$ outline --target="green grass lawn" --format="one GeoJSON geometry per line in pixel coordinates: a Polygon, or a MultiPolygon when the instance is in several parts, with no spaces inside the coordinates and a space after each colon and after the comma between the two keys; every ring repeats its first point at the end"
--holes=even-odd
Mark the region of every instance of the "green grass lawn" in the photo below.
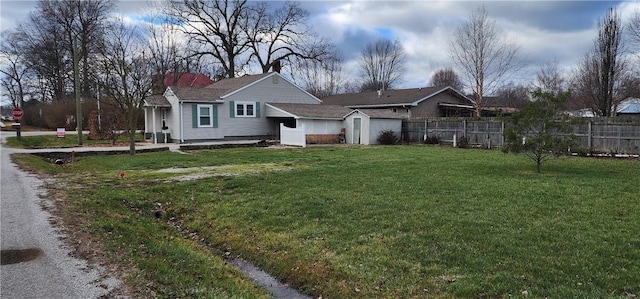
{"type": "Polygon", "coordinates": [[[324,147],[300,149],[251,148],[197,151],[187,155],[166,152],[121,156],[82,157],[63,169],[34,157],[22,156],[21,163],[53,173],[67,185],[69,217],[84,219],[84,229],[99,237],[112,254],[135,269],[129,278],[132,284],[160,297],[258,297],[266,295],[222,262],[221,252],[243,257],[305,293],[325,298],[488,297],[521,297],[525,290],[533,298],[623,298],[640,294],[640,163],[636,160],[613,160],[566,157],[549,161],[537,175],[534,164],[524,156],[509,155],[496,151],[455,149],[435,146],[376,146],[370,147],[324,147]],[[223,166],[165,171],[159,169],[223,166]],[[120,170],[125,172],[125,178],[119,179],[120,170]]]}
{"type": "MultiPolygon", "coordinates": [[[[65,148],[78,146],[78,135],[73,132],[67,132],[64,138],[60,138],[55,135],[21,136],[21,140],[17,140],[17,136],[11,136],[7,138],[6,146],[16,148],[65,148]]],[[[110,145],[113,141],[108,139],[102,140],[91,140],[86,132],[83,136],[83,145],[110,145]]],[[[120,135],[116,142],[128,142],[128,135],[120,135]]],[[[144,139],[142,134],[136,134],[136,142],[144,141],[144,139]]]]}

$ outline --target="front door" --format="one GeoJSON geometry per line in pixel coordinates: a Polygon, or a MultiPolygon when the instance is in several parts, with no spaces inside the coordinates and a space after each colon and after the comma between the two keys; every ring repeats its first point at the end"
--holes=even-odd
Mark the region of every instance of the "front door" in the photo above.
{"type": "Polygon", "coordinates": [[[360,144],[361,140],[361,118],[354,118],[353,121],[353,144],[360,144]]]}

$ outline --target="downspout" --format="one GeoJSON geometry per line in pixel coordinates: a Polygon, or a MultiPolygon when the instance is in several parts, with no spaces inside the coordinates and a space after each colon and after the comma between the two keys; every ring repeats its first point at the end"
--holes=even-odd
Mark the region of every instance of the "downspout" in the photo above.
{"type": "Polygon", "coordinates": [[[184,132],[183,117],[183,103],[184,102],[180,101],[179,112],[179,117],[180,129],[179,127],[180,135],[180,143],[184,143],[184,139],[183,136],[184,132]]]}

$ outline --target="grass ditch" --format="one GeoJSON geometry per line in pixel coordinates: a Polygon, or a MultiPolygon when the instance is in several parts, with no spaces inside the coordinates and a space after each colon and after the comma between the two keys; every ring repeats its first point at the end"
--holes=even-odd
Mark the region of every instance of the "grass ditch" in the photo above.
{"type": "Polygon", "coordinates": [[[640,242],[635,233],[640,224],[639,184],[640,168],[637,161],[566,157],[548,162],[538,175],[526,158],[493,151],[455,149],[432,146],[391,146],[387,147],[330,147],[298,149],[274,149],[254,148],[195,151],[188,155],[164,152],[135,155],[83,157],[63,168],[31,156],[16,157],[23,166],[50,173],[65,184],[67,217],[84,219],[80,228],[100,239],[112,258],[133,267],[126,279],[145,294],[160,297],[261,297],[267,295],[226,264],[221,256],[208,250],[209,245],[221,253],[243,257],[305,293],[328,298],[363,297],[520,297],[626,297],[640,294],[640,242]]]}
{"type": "MultiPolygon", "coordinates": [[[[53,134],[48,135],[26,136],[21,136],[20,141],[14,136],[7,137],[7,140],[5,146],[16,148],[38,149],[45,148],[66,148],[78,146],[78,138],[77,134],[71,133],[72,134],[67,133],[65,137],[61,138],[53,134]]],[[[88,134],[83,134],[83,145],[88,146],[112,146],[113,141],[108,139],[100,140],[96,140],[90,139],[88,134]]],[[[116,140],[116,144],[128,146],[129,144],[129,136],[125,134],[120,136],[116,140]]],[[[136,134],[135,142],[144,142],[144,136],[141,134],[136,134]]]]}

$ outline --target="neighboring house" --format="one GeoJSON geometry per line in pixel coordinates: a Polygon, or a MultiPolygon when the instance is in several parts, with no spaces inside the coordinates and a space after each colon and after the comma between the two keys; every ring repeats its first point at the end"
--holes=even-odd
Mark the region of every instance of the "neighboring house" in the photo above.
{"type": "Polygon", "coordinates": [[[639,116],[640,118],[640,98],[628,98],[622,101],[621,101],[617,108],[616,115],[619,116],[639,116]]]}
{"type": "Polygon", "coordinates": [[[482,112],[483,116],[488,116],[505,115],[512,114],[518,111],[526,106],[530,102],[525,99],[519,99],[506,97],[490,96],[484,96],[483,99],[482,108],[482,112]]]}
{"type": "Polygon", "coordinates": [[[320,100],[297,86],[276,72],[246,76],[229,79],[225,79],[205,87],[180,87],[172,86],[168,87],[162,96],[153,96],[145,101],[145,138],[160,142],[164,141],[166,136],[167,142],[191,142],[217,140],[262,139],[272,138],[278,134],[279,120],[266,117],[263,112],[266,103],[281,103],[320,104],[320,100]]]}
{"type": "Polygon", "coordinates": [[[576,109],[570,110],[565,111],[566,114],[572,117],[587,117],[587,118],[596,116],[592,109],[590,108],[580,108],[576,109]]]}
{"type": "Polygon", "coordinates": [[[167,87],[171,86],[180,87],[205,87],[210,85],[214,83],[214,81],[204,74],[200,73],[176,73],[172,72],[165,75],[160,75],[154,76],[154,80],[153,91],[154,94],[163,94],[167,87]]]}
{"type": "Polygon", "coordinates": [[[385,109],[393,112],[404,118],[437,117],[464,116],[474,116],[474,101],[451,87],[427,87],[422,88],[391,90],[335,95],[323,98],[322,100],[323,104],[336,105],[341,105],[346,107],[363,111],[367,109],[385,109]]]}

